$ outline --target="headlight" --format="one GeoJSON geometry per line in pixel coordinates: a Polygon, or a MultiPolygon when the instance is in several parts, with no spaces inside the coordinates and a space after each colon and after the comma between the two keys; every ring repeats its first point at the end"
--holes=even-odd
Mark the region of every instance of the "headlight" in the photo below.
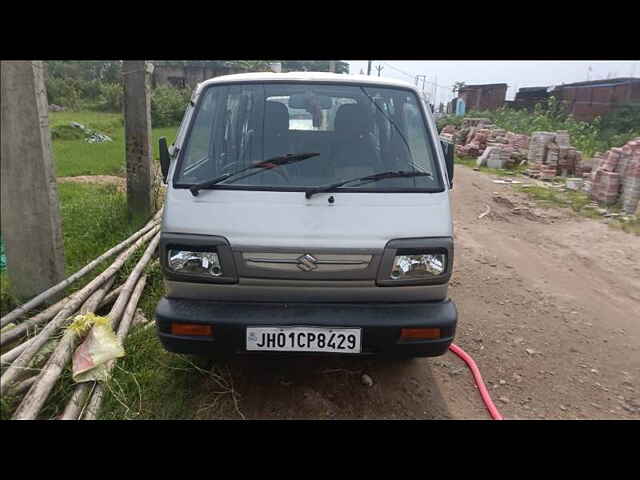
{"type": "Polygon", "coordinates": [[[413,279],[428,278],[440,275],[446,270],[446,254],[418,254],[416,255],[396,255],[393,264],[390,276],[391,280],[413,279]]]}
{"type": "Polygon", "coordinates": [[[190,274],[207,275],[218,277],[222,275],[222,270],[218,255],[214,252],[198,252],[185,250],[169,249],[168,254],[167,262],[170,269],[177,273],[190,274]]]}

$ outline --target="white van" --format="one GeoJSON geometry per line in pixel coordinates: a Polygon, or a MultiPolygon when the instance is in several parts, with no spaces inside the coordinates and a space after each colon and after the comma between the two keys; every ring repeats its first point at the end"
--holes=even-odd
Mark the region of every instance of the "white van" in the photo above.
{"type": "Polygon", "coordinates": [[[450,198],[453,173],[453,150],[441,145],[432,115],[414,86],[400,81],[367,76],[305,72],[243,74],[217,77],[197,85],[172,149],[160,139],[162,171],[168,185],[162,223],[160,254],[167,292],[156,308],[158,336],[167,351],[206,355],[269,354],[276,352],[411,356],[443,355],[454,338],[457,310],[447,295],[454,255],[450,198]]]}

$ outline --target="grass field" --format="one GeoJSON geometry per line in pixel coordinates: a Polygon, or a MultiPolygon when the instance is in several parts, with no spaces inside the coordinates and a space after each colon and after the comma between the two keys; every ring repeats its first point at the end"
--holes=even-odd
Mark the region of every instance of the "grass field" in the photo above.
{"type": "MultiPolygon", "coordinates": [[[[128,220],[125,196],[113,187],[94,184],[59,183],[58,187],[65,254],[65,274],[70,275],[110,248],[126,238],[141,226],[128,220]]],[[[98,144],[90,144],[81,139],[69,140],[53,139],[52,143],[57,176],[99,175],[123,176],[125,172],[124,131],[122,115],[115,113],[87,112],[51,112],[49,118],[52,130],[75,121],[112,137],[115,141],[98,144]]],[[[16,306],[17,301],[9,293],[9,282],[5,271],[0,276],[0,315],[3,315],[16,306]]],[[[154,142],[154,159],[157,159],[157,139],[165,135],[170,143],[174,141],[177,130],[176,126],[152,130],[154,142]]],[[[98,268],[94,275],[89,275],[79,282],[86,283],[109,264],[108,260],[105,265],[98,268]]]]}
{"type": "MultiPolygon", "coordinates": [[[[53,152],[57,176],[106,175],[125,176],[125,139],[123,118],[121,114],[93,112],[52,112],[49,117],[52,130],[67,126],[72,122],[77,122],[97,131],[106,134],[112,138],[113,142],[94,144],[87,143],[82,139],[53,139],[53,152]]],[[[178,126],[173,127],[157,128],[152,130],[153,159],[158,159],[158,139],[163,136],[167,137],[169,145],[174,142],[178,126]]]]}

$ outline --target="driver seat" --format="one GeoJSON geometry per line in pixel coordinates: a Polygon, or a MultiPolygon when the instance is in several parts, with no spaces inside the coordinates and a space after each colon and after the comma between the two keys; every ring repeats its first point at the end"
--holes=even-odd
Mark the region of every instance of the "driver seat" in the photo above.
{"type": "Polygon", "coordinates": [[[379,172],[377,151],[371,137],[371,125],[370,118],[362,104],[347,104],[339,107],[335,119],[335,143],[334,152],[332,157],[336,179],[343,179],[358,178],[379,172]]]}

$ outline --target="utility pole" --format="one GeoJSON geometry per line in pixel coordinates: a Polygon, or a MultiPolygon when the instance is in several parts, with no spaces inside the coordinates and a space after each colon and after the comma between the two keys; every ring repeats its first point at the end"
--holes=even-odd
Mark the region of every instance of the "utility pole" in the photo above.
{"type": "Polygon", "coordinates": [[[434,101],[434,106],[437,102],[437,94],[438,86],[437,82],[438,82],[437,78],[437,74],[435,77],[434,84],[434,91],[433,95],[434,101]]]}
{"type": "Polygon", "coordinates": [[[144,61],[123,61],[124,91],[124,106],[126,149],[127,183],[127,202],[130,216],[140,221],[148,219],[154,211],[153,186],[154,177],[152,165],[151,127],[150,104],[150,72],[153,68],[151,64],[144,61]]]}
{"type": "Polygon", "coordinates": [[[384,67],[382,65],[378,65],[377,64],[376,69],[378,72],[378,77],[382,76],[381,75],[381,71],[382,71],[384,67]]]}
{"type": "Polygon", "coordinates": [[[372,60],[369,60],[368,62],[368,66],[367,75],[371,75],[372,60]]]}
{"type": "Polygon", "coordinates": [[[56,179],[54,169],[48,115],[48,103],[44,78],[44,66],[42,61],[0,61],[1,113],[0,121],[1,155],[0,171],[2,211],[0,227],[6,247],[7,269],[11,292],[21,300],[31,298],[61,281],[64,277],[64,251],[56,179]]]}

